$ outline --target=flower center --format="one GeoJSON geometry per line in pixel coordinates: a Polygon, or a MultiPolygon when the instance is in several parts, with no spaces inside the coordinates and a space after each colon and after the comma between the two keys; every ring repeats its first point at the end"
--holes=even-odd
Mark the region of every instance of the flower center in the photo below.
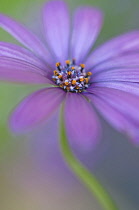
{"type": "Polygon", "coordinates": [[[92,74],[91,72],[86,72],[84,64],[76,65],[75,63],[75,59],[73,59],[71,63],[70,59],[65,61],[66,65],[62,66],[60,62],[56,63],[57,70],[54,70],[54,74],[52,77],[52,78],[57,85],[61,88],[68,92],[77,92],[75,93],[81,92],[88,88],[89,87],[89,83],[90,77],[92,74]]]}

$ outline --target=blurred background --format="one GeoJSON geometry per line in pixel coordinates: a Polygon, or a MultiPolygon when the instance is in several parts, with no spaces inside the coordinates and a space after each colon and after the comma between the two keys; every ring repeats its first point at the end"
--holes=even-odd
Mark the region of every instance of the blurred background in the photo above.
{"type": "MultiPolygon", "coordinates": [[[[20,85],[1,82],[0,85],[0,210],[7,210],[71,210],[101,210],[101,208],[96,200],[91,195],[88,191],[76,178],[68,168],[60,154],[57,138],[57,127],[58,113],[52,116],[48,124],[41,127],[27,135],[15,137],[8,129],[8,117],[10,113],[20,100],[30,93],[39,88],[39,86],[20,85]]],[[[103,128],[102,140],[99,146],[89,151],[83,151],[79,148],[74,148],[77,155],[88,168],[95,174],[110,193],[119,206],[119,210],[138,210],[139,208],[139,154],[139,149],[130,143],[126,137],[118,133],[112,128],[100,117],[103,128]]],[[[72,11],[76,7],[82,4],[100,7],[105,12],[105,22],[101,33],[97,41],[96,45],[100,44],[112,37],[130,30],[139,29],[139,0],[75,0],[77,1],[67,0],[72,11]]],[[[43,4],[44,0],[0,0],[0,12],[7,14],[30,26],[36,33],[39,33],[37,26],[40,20],[40,10],[43,4]]],[[[16,43],[14,39],[4,31],[0,30],[0,40],[16,43]]]]}

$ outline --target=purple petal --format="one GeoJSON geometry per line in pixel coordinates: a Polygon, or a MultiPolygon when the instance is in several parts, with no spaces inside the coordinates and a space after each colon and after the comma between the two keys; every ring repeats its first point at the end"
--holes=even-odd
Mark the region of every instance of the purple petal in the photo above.
{"type": "Polygon", "coordinates": [[[103,62],[111,58],[116,56],[120,56],[121,54],[126,52],[135,51],[139,50],[139,31],[132,31],[134,32],[130,32],[117,37],[107,42],[94,51],[88,58],[86,62],[87,68],[92,68],[93,66],[103,62]]]}
{"type": "Polygon", "coordinates": [[[92,101],[93,103],[104,117],[112,126],[121,132],[125,132],[135,144],[139,143],[139,133],[138,129],[139,125],[137,127],[133,121],[129,120],[128,116],[123,115],[120,111],[116,109],[104,101],[102,100],[98,97],[94,95],[92,98],[92,101]]]}
{"type": "Polygon", "coordinates": [[[19,105],[18,106],[13,113],[10,119],[10,125],[13,131],[14,130],[16,132],[22,132],[28,130],[32,128],[38,124],[42,122],[47,120],[52,113],[58,108],[60,104],[63,101],[65,94],[66,93],[58,88],[45,88],[34,93],[29,96],[19,105]]]}
{"type": "Polygon", "coordinates": [[[130,93],[134,94],[139,96],[139,85],[138,83],[126,82],[119,82],[115,81],[117,82],[111,81],[112,82],[107,81],[109,82],[100,82],[92,84],[89,88],[90,89],[91,87],[91,89],[95,87],[100,87],[105,88],[105,87],[109,88],[113,88],[115,89],[124,91],[130,93]]]}
{"type": "Polygon", "coordinates": [[[35,54],[40,56],[42,58],[48,63],[50,63],[51,59],[50,55],[46,48],[36,36],[24,26],[21,24],[17,22],[9,17],[2,14],[0,14],[0,27],[7,31],[9,33],[20,42],[25,46],[35,53],[35,54]]]}
{"type": "Polygon", "coordinates": [[[50,83],[48,84],[53,84],[47,77],[47,73],[35,66],[31,64],[24,61],[7,57],[0,56],[0,80],[4,80],[14,82],[32,83],[45,84],[50,83]]]}
{"type": "Polygon", "coordinates": [[[109,70],[107,71],[103,71],[100,73],[93,76],[92,79],[95,82],[114,81],[122,82],[120,81],[127,82],[139,82],[139,67],[135,68],[137,67],[131,67],[133,68],[129,67],[125,67],[127,68],[115,69],[114,69],[110,71],[109,70]]]}
{"type": "Polygon", "coordinates": [[[75,58],[79,62],[83,61],[83,60],[91,48],[97,37],[100,31],[102,24],[103,16],[101,11],[95,8],[85,7],[80,7],[76,12],[75,14],[73,26],[72,43],[71,41],[72,57],[75,58]]]}
{"type": "MultiPolygon", "coordinates": [[[[123,113],[130,114],[135,117],[139,116],[139,108],[138,110],[139,104],[139,97],[135,95],[125,92],[126,91],[116,90],[117,89],[102,87],[104,88],[99,87],[95,87],[91,92],[96,95],[97,95],[106,101],[122,111],[123,113]]],[[[139,117],[138,118],[139,120],[139,117]]]]}
{"type": "Polygon", "coordinates": [[[46,69],[46,65],[31,52],[28,50],[20,46],[15,45],[10,43],[2,42],[0,42],[0,56],[4,56],[18,59],[23,60],[36,66],[45,70],[46,69]]]}
{"type": "Polygon", "coordinates": [[[93,110],[93,107],[79,94],[72,93],[68,93],[66,98],[65,107],[65,121],[66,125],[67,133],[71,140],[77,144],[77,145],[82,146],[85,148],[89,148],[92,145],[96,144],[99,136],[100,131],[99,130],[99,123],[95,113],[93,110]]]}
{"type": "Polygon", "coordinates": [[[68,55],[69,39],[69,27],[70,29],[69,22],[69,14],[67,6],[63,1],[51,1],[47,3],[46,3],[44,7],[43,14],[43,20],[46,39],[53,53],[55,54],[57,61],[63,62],[64,60],[68,59],[68,55]]]}
{"type": "Polygon", "coordinates": [[[123,55],[119,57],[113,58],[105,62],[103,62],[98,65],[92,69],[93,74],[96,73],[100,73],[98,72],[109,70],[116,69],[120,68],[139,67],[139,54],[126,54],[128,55],[123,55]]]}
{"type": "Polygon", "coordinates": [[[139,108],[138,110],[139,104],[139,97],[135,95],[123,91],[112,89],[114,88],[104,88],[106,87],[101,88],[98,87],[91,90],[93,94],[87,95],[92,101],[95,104],[97,108],[112,125],[119,130],[123,132],[123,131],[127,133],[132,139],[134,141],[139,143],[139,129],[138,131],[139,125],[139,108]]]}

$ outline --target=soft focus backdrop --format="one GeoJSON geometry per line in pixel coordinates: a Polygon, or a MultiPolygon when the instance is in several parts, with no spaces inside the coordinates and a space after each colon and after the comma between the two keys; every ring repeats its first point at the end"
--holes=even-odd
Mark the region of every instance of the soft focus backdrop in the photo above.
{"type": "MultiPolygon", "coordinates": [[[[20,85],[1,82],[0,85],[0,210],[7,210],[71,210],[102,210],[97,202],[68,169],[61,156],[59,151],[57,139],[56,124],[58,118],[57,114],[51,118],[49,124],[40,128],[25,136],[15,137],[9,130],[7,125],[8,120],[8,116],[12,110],[23,97],[35,90],[39,88],[38,86],[20,85]]],[[[88,152],[79,150],[81,148],[74,148],[78,156],[101,181],[111,194],[116,201],[120,210],[139,210],[139,180],[139,149],[130,143],[123,135],[119,134],[114,130],[101,118],[103,126],[103,135],[101,144],[96,148],[88,152]]],[[[106,40],[121,33],[134,29],[139,29],[139,0],[75,0],[77,1],[67,0],[71,9],[72,10],[80,4],[100,7],[105,12],[105,20],[103,28],[96,45],[102,43],[106,40]]],[[[28,25],[37,33],[40,33],[37,29],[40,19],[40,10],[44,0],[0,0],[0,12],[5,13],[28,25]]],[[[0,29],[0,40],[10,42],[17,42],[9,35],[0,29]]]]}

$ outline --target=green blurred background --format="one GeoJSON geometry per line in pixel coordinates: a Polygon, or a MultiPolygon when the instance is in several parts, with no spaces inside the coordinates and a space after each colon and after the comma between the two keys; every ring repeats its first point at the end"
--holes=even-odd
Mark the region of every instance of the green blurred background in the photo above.
{"type": "MultiPolygon", "coordinates": [[[[43,146],[43,152],[47,154],[45,158],[41,152],[41,147],[37,146],[42,139],[38,137],[36,142],[33,141],[33,133],[27,136],[17,137],[10,133],[8,127],[8,117],[10,113],[20,100],[33,91],[39,88],[39,86],[20,85],[1,82],[0,85],[0,210],[54,210],[59,209],[66,210],[70,209],[75,210],[97,210],[101,209],[96,200],[92,198],[90,194],[66,168],[60,155],[58,154],[60,166],[58,168],[55,164],[55,159],[51,158],[54,154],[53,145],[46,144],[46,153],[43,146]],[[39,157],[39,162],[38,157],[34,160],[33,153],[37,153],[39,157]],[[34,150],[34,143],[39,150],[34,150]],[[42,167],[38,166],[40,160],[42,167]],[[41,170],[44,166],[45,170],[41,170]]],[[[94,151],[88,153],[84,152],[79,152],[85,164],[95,173],[110,192],[118,204],[121,210],[139,210],[139,183],[138,179],[139,175],[139,149],[133,146],[126,138],[109,127],[105,121],[101,119],[104,131],[101,146],[94,151]]],[[[105,20],[103,28],[96,45],[102,43],[106,40],[121,33],[134,29],[139,29],[139,0],[75,0],[77,1],[67,0],[72,10],[79,5],[90,5],[99,7],[105,12],[105,20]]],[[[35,23],[38,24],[36,14],[39,16],[40,9],[43,4],[44,0],[0,0],[0,12],[7,14],[30,26],[34,29],[35,23]]],[[[4,31],[0,30],[0,40],[17,43],[14,39],[4,31]]],[[[51,137],[46,136],[46,141],[51,137]]],[[[42,146],[45,143],[40,142],[42,146]]]]}

